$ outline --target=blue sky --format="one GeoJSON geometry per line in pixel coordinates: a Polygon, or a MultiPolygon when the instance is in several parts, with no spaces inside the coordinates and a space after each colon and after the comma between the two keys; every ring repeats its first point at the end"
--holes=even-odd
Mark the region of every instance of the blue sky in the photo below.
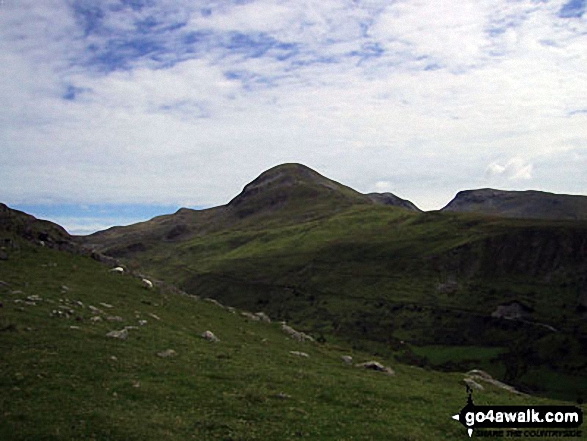
{"type": "Polygon", "coordinates": [[[459,190],[472,188],[533,189],[587,195],[587,20],[585,0],[372,0],[337,1],[220,0],[4,0],[0,6],[0,202],[61,223],[71,232],[81,234],[174,211],[179,207],[207,207],[226,203],[263,170],[283,162],[300,162],[361,192],[390,191],[427,210],[443,207],[459,190]]]}

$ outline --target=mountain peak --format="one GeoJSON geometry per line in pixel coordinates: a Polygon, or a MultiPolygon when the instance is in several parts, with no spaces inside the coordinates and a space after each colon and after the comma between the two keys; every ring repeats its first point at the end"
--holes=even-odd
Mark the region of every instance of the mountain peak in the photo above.
{"type": "Polygon", "coordinates": [[[288,163],[276,166],[262,173],[254,180],[245,186],[242,192],[229,202],[228,206],[236,210],[239,217],[244,217],[262,212],[281,210],[292,212],[301,212],[310,215],[319,211],[323,208],[335,208],[360,203],[369,203],[369,198],[352,189],[325,177],[307,166],[296,163],[288,163]]]}

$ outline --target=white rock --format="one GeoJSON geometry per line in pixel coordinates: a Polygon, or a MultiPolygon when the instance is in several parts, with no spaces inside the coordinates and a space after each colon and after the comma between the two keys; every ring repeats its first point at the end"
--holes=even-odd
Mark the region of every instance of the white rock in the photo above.
{"type": "Polygon", "coordinates": [[[125,328],[119,331],[113,330],[106,334],[107,337],[115,338],[125,340],[128,338],[128,330],[125,328]]]}
{"type": "Polygon", "coordinates": [[[215,342],[213,343],[220,342],[220,341],[210,330],[206,331],[202,334],[201,333],[202,338],[203,338],[211,342],[215,342]]]}
{"type": "Polygon", "coordinates": [[[347,364],[352,364],[353,359],[352,356],[346,355],[342,356],[341,355],[341,359],[347,364]]]}
{"type": "Polygon", "coordinates": [[[177,352],[172,349],[167,349],[167,350],[160,352],[157,355],[162,358],[166,358],[173,357],[177,356],[177,352]]]}
{"type": "Polygon", "coordinates": [[[298,351],[290,351],[290,354],[301,357],[307,358],[310,356],[307,353],[298,351]]]}
{"type": "Polygon", "coordinates": [[[386,373],[390,375],[395,375],[395,373],[391,368],[384,366],[380,363],[376,361],[367,361],[369,362],[361,363],[356,365],[357,367],[361,367],[367,369],[374,370],[380,372],[386,373]]]}

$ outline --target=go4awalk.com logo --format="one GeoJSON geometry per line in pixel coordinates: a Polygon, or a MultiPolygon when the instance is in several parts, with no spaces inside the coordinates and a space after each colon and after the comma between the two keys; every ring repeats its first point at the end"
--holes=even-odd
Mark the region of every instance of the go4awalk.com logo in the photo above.
{"type": "Polygon", "coordinates": [[[465,426],[471,438],[475,429],[500,429],[502,430],[481,431],[475,436],[494,437],[518,437],[522,436],[536,438],[555,438],[582,437],[582,431],[578,430],[583,421],[583,412],[579,407],[571,406],[478,406],[473,403],[472,391],[467,385],[468,401],[458,414],[451,416],[465,426]]]}

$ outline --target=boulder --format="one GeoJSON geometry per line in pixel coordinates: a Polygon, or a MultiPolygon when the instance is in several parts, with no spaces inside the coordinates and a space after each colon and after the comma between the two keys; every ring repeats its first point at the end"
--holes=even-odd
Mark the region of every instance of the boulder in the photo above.
{"type": "Polygon", "coordinates": [[[119,331],[115,330],[111,331],[106,334],[107,337],[115,338],[123,340],[126,340],[128,337],[128,330],[125,328],[119,331]]]}
{"type": "Polygon", "coordinates": [[[164,358],[174,357],[178,355],[177,352],[172,349],[167,349],[167,350],[157,353],[157,356],[164,358]]]}
{"type": "Polygon", "coordinates": [[[352,356],[346,355],[342,356],[341,357],[342,361],[347,364],[351,365],[353,360],[352,356]]]}
{"type": "Polygon", "coordinates": [[[298,351],[290,351],[289,350],[290,354],[301,357],[307,358],[310,356],[307,353],[298,351]]]}
{"type": "Polygon", "coordinates": [[[284,323],[282,325],[282,330],[288,335],[295,340],[302,342],[309,341],[314,341],[314,339],[310,336],[302,332],[296,330],[289,326],[284,323]]]}
{"type": "Polygon", "coordinates": [[[357,367],[361,367],[367,369],[385,373],[389,375],[395,375],[395,373],[391,368],[387,367],[376,361],[367,361],[369,362],[361,363],[356,365],[357,367]]]}
{"type": "Polygon", "coordinates": [[[221,341],[220,340],[219,338],[215,336],[215,334],[208,330],[201,334],[201,337],[208,341],[216,343],[221,341]]]}

